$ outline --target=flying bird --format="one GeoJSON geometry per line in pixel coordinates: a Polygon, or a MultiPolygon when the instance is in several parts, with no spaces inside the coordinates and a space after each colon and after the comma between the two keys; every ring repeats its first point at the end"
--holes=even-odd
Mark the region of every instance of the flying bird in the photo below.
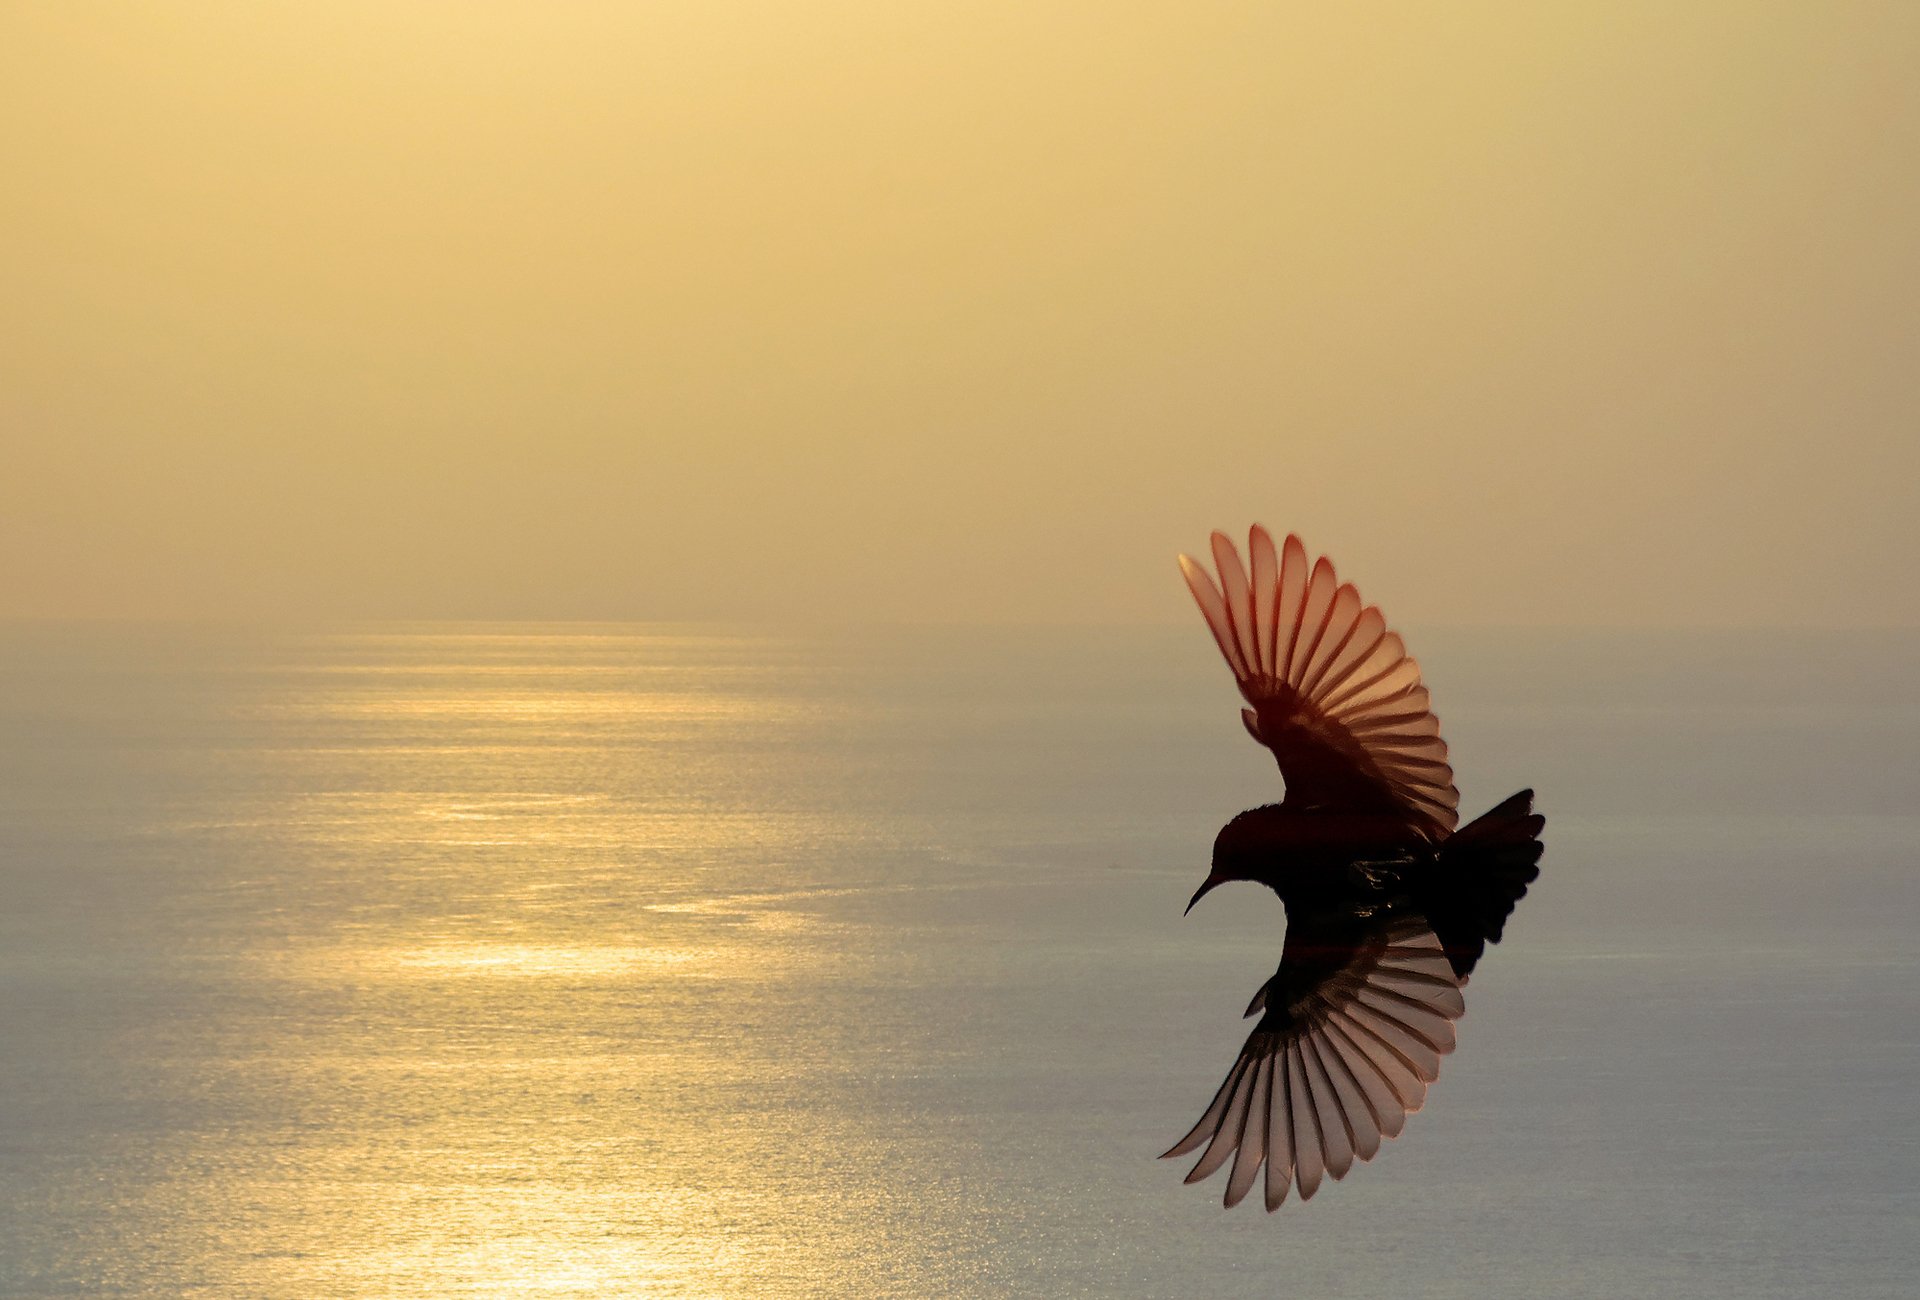
{"type": "Polygon", "coordinates": [[[1254,996],[1245,1015],[1261,1017],[1200,1121],[1165,1156],[1202,1151],[1186,1182],[1202,1181],[1232,1160],[1224,1202],[1236,1206],[1260,1180],[1269,1212],[1278,1208],[1295,1185],[1302,1200],[1374,1155],[1422,1105],[1464,1010],[1462,988],[1538,872],[1544,818],[1532,813],[1532,790],[1521,791],[1457,831],[1458,792],[1418,665],[1375,607],[1367,606],[1324,556],[1309,566],[1303,543],[1291,534],[1278,551],[1264,527],[1253,526],[1246,564],[1227,535],[1211,534],[1217,578],[1192,557],[1180,556],[1181,569],[1245,700],[1244,726],[1278,761],[1285,798],[1233,816],[1215,839],[1210,872],[1187,905],[1227,882],[1248,881],[1271,887],[1285,907],[1286,931],[1278,969],[1254,996]]]}

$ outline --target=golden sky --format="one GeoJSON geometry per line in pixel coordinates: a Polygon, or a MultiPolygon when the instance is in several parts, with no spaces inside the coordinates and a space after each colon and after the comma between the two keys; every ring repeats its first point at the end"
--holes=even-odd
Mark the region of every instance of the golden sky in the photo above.
{"type": "Polygon", "coordinates": [[[1218,526],[1298,529],[1401,623],[1920,623],[1920,5],[1901,3],[1273,3],[532,2],[0,3],[0,616],[327,617],[388,616],[1159,621],[1194,617],[1172,559],[1218,526]]]}

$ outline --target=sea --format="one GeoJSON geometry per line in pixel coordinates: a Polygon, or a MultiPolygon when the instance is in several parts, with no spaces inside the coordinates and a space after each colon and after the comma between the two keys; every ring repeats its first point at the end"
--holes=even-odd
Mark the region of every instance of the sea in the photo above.
{"type": "Polygon", "coordinates": [[[1278,960],[1284,912],[1255,885],[1224,887],[1183,918],[1220,823],[1281,793],[1272,760],[1242,733],[1232,683],[1199,622],[1165,628],[770,628],[649,624],[366,624],[304,629],[107,624],[0,624],[0,1297],[122,1297],[1912,1297],[1920,1292],[1920,659],[1912,631],[1406,629],[1434,695],[1468,816],[1529,785],[1546,820],[1543,873],[1468,986],[1459,1042],[1420,1114],[1369,1164],[1270,1215],[1158,1158],[1204,1109],[1248,1030],[1239,1013],[1278,960]]]}

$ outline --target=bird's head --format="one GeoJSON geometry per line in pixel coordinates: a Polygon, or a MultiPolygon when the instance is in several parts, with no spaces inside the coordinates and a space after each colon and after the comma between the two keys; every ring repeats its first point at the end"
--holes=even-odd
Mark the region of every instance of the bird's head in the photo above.
{"type": "Polygon", "coordinates": [[[1257,868],[1264,858],[1262,850],[1267,840],[1256,809],[1237,816],[1222,828],[1215,840],[1209,874],[1192,896],[1187,907],[1187,913],[1206,894],[1220,885],[1233,881],[1258,879],[1257,868]]]}

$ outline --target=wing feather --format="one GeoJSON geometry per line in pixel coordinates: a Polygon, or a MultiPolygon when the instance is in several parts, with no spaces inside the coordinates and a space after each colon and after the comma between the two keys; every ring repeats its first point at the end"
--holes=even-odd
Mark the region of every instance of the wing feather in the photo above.
{"type": "Polygon", "coordinates": [[[1227,616],[1243,663],[1250,672],[1259,673],[1260,660],[1254,623],[1252,595],[1249,582],[1238,553],[1231,539],[1217,531],[1211,535],[1212,552],[1220,578],[1220,587],[1227,616]]]}
{"type": "Polygon", "coordinates": [[[1279,563],[1271,537],[1263,527],[1255,524],[1250,534],[1253,610],[1257,646],[1256,671],[1264,675],[1273,675],[1276,658],[1275,642],[1279,589],[1279,563]]]}
{"type": "Polygon", "coordinates": [[[1249,1058],[1243,1054],[1222,1084],[1201,1118],[1181,1140],[1160,1157],[1169,1158],[1187,1154],[1199,1147],[1202,1141],[1214,1134],[1220,1124],[1240,1076],[1249,1065],[1249,1058]]]}
{"type": "Polygon", "coordinates": [[[1301,1039],[1289,1043],[1287,1056],[1289,1080],[1293,1095],[1291,1109],[1296,1160],[1295,1177],[1303,1200],[1310,1199],[1318,1189],[1326,1172],[1314,1097],[1304,1064],[1301,1039]]]}
{"type": "Polygon", "coordinates": [[[1240,1137],[1224,1199],[1224,1204],[1228,1209],[1238,1204],[1251,1188],[1266,1156],[1265,1144],[1269,1123],[1272,1058],[1268,1057],[1259,1062],[1250,1094],[1250,1104],[1247,1116],[1243,1118],[1240,1137]]]}
{"type": "Polygon", "coordinates": [[[1302,605],[1306,594],[1307,580],[1307,559],[1304,547],[1297,535],[1289,534],[1282,548],[1279,595],[1276,603],[1275,676],[1279,675],[1277,666],[1291,660],[1300,627],[1302,605]],[[1279,649],[1284,640],[1284,653],[1279,649]]]}
{"type": "MultiPolygon", "coordinates": [[[[1265,1205],[1269,1213],[1275,1211],[1284,1201],[1289,1191],[1294,1163],[1290,1126],[1285,1110],[1284,1081],[1282,1076],[1277,1082],[1270,1082],[1268,1111],[1263,1118],[1267,1152],[1265,1183],[1265,1205]]],[[[1273,1056],[1268,1056],[1269,1076],[1273,1080],[1273,1056]]]]}
{"type": "MultiPolygon", "coordinates": [[[[1303,691],[1317,697],[1334,689],[1349,676],[1354,667],[1374,650],[1387,633],[1384,618],[1376,607],[1365,607],[1356,613],[1353,623],[1340,642],[1319,667],[1318,672],[1303,683],[1303,691]]],[[[1359,598],[1357,592],[1349,584],[1342,590],[1351,591],[1356,602],[1359,598]]]]}
{"type": "Polygon", "coordinates": [[[1203,566],[1183,554],[1180,559],[1183,574],[1222,653],[1237,676],[1247,672],[1247,666],[1241,656],[1221,592],[1203,566]]]}
{"type": "MultiPolygon", "coordinates": [[[[1258,1068],[1247,1068],[1240,1071],[1227,1108],[1200,1159],[1184,1180],[1189,1184],[1203,1180],[1216,1172],[1237,1147],[1250,1105],[1251,1081],[1258,1068]]],[[[1260,1062],[1254,1061],[1250,1066],[1257,1067],[1260,1062]]]]}
{"type": "Polygon", "coordinates": [[[1331,562],[1324,556],[1315,561],[1307,587],[1300,617],[1300,631],[1285,676],[1286,681],[1297,686],[1303,679],[1307,666],[1325,634],[1338,584],[1331,562]]]}
{"type": "Polygon", "coordinates": [[[1324,1163],[1329,1176],[1335,1179],[1343,1178],[1352,1166],[1355,1154],[1355,1144],[1350,1121],[1322,1057],[1320,1047],[1321,1035],[1312,1035],[1303,1040],[1304,1053],[1317,1106],[1318,1126],[1321,1135],[1324,1163]]]}
{"type": "Polygon", "coordinates": [[[1389,1139],[1397,1136],[1404,1126],[1405,1119],[1412,1109],[1395,1084],[1360,1038],[1356,1037],[1338,1016],[1328,1021],[1329,1038],[1341,1060],[1352,1072],[1356,1082],[1366,1096],[1369,1111],[1378,1122],[1382,1136],[1389,1139]]]}
{"type": "Polygon", "coordinates": [[[1350,584],[1342,584],[1337,589],[1321,635],[1302,670],[1299,689],[1302,694],[1311,698],[1328,670],[1344,651],[1359,626],[1361,603],[1356,589],[1350,584]]]}

